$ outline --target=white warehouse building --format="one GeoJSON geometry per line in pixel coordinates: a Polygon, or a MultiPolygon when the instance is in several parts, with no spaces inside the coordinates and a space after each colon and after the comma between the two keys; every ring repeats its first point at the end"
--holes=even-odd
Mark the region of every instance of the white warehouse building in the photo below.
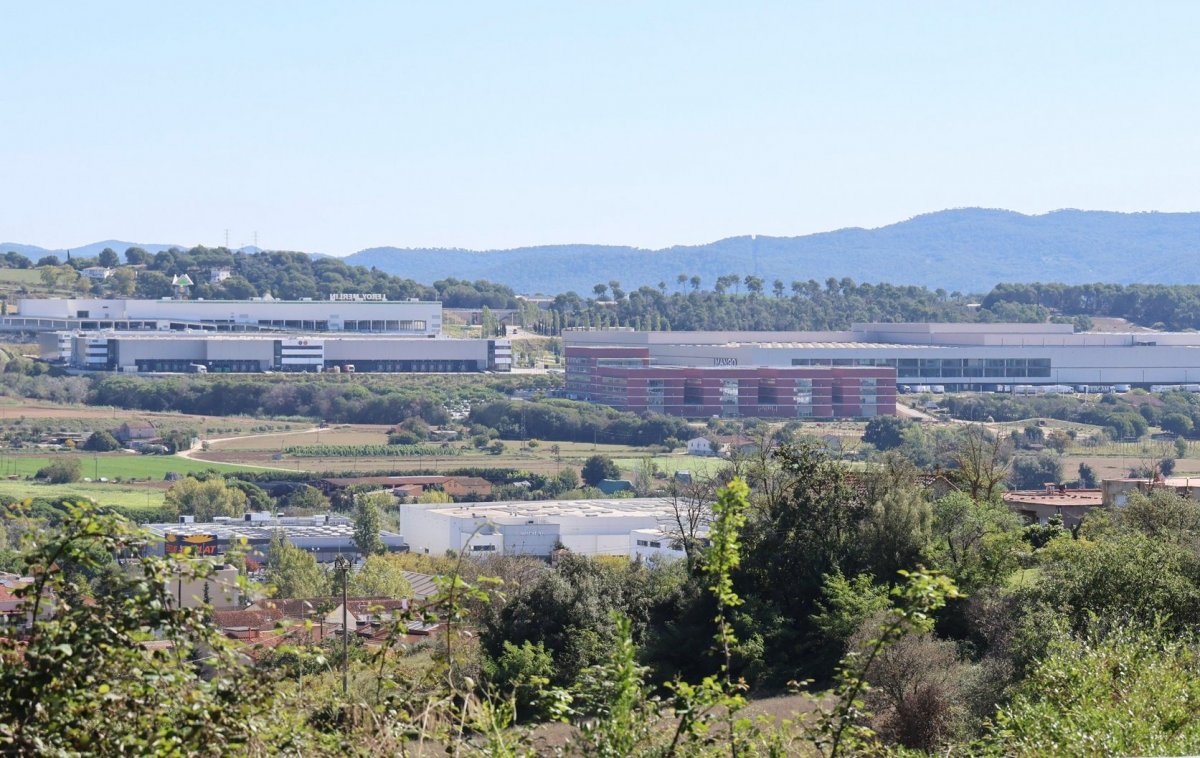
{"type": "Polygon", "coordinates": [[[511,342],[500,339],[419,338],[381,334],[313,334],[178,332],[162,333],[101,331],[44,333],[39,336],[42,359],[64,363],[75,370],[139,373],[252,373],[270,371],[334,371],[444,373],[449,372],[510,371],[512,363],[511,342]]]}
{"type": "Polygon", "coordinates": [[[439,555],[465,549],[471,555],[516,555],[549,558],[558,545],[578,554],[630,556],[631,534],[638,530],[659,530],[667,525],[673,512],[669,500],[658,498],[628,498],[560,501],[521,501],[448,505],[440,504],[404,504],[400,506],[400,525],[411,552],[439,555]]]}
{"type": "Polygon", "coordinates": [[[983,323],[863,323],[844,331],[796,332],[643,332],[627,328],[565,329],[562,340],[568,357],[567,393],[587,393],[588,372],[609,365],[712,367],[870,366],[896,368],[898,385],[941,385],[947,390],[984,390],[1023,385],[1111,386],[1115,384],[1141,386],[1200,383],[1200,332],[1075,333],[1071,324],[983,323]],[[610,348],[624,349],[617,355],[610,348]]]}
{"type": "Polygon", "coordinates": [[[387,301],[378,296],[331,296],[330,300],[287,301],[268,299],[243,300],[127,299],[67,298],[18,300],[16,314],[0,317],[0,329],[11,331],[69,331],[73,330],[164,331],[174,330],[336,332],[401,334],[409,336],[432,337],[440,335],[442,326],[442,308],[439,302],[411,301],[387,301]]]}

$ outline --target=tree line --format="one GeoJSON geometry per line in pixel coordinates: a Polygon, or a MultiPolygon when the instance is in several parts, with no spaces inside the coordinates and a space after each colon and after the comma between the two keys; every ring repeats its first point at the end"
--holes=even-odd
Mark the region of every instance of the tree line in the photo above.
{"type": "MultiPolygon", "coordinates": [[[[527,559],[418,556],[373,566],[361,580],[372,591],[402,593],[393,568],[417,566],[445,576],[437,591],[372,649],[359,642],[291,640],[256,658],[244,656],[207,621],[207,610],[174,606],[171,561],[142,552],[146,537],[118,518],[68,503],[20,554],[35,582],[18,596],[46,604],[30,631],[0,635],[0,666],[0,746],[13,753],[70,752],[82,744],[95,753],[401,754],[414,743],[486,755],[536,755],[535,726],[564,721],[562,754],[582,756],[947,755],[1189,754],[1200,750],[1200,637],[1200,503],[1167,491],[1133,494],[1123,508],[1095,513],[1073,530],[1058,522],[1024,525],[986,488],[934,489],[901,457],[888,457],[875,470],[852,470],[809,444],[739,461],[730,473],[676,493],[669,538],[683,544],[687,557],[673,561],[615,561],[565,553],[552,565],[527,559]],[[750,718],[748,703],[800,686],[801,695],[782,717],[750,718]],[[416,619],[442,627],[427,643],[401,644],[399,636],[416,619]],[[163,652],[141,644],[149,632],[172,645],[163,652]]],[[[280,596],[324,594],[335,588],[310,558],[279,543],[271,547],[265,573],[280,596]]],[[[952,452],[953,460],[984,482],[989,476],[986,451],[966,445],[952,452]]],[[[356,540],[368,545],[380,519],[366,504],[356,511],[356,540]]],[[[5,511],[6,524],[29,515],[16,503],[5,511]]]]}

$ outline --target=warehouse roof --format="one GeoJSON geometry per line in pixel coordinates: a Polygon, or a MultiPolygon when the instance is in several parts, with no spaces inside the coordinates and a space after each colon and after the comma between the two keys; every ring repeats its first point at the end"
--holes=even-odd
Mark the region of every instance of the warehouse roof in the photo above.
{"type": "Polygon", "coordinates": [[[638,516],[661,518],[670,516],[673,512],[670,500],[665,498],[613,498],[607,499],[556,500],[548,501],[512,501],[465,503],[454,505],[437,504],[421,508],[430,512],[462,518],[479,518],[497,521],[540,519],[551,519],[556,517],[616,518],[638,516]]]}

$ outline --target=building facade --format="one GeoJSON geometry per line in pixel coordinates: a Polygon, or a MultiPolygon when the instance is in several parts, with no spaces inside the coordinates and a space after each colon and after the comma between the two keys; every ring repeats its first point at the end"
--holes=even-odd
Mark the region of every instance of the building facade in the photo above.
{"type": "Polygon", "coordinates": [[[356,299],[343,295],[337,299],[290,301],[259,299],[243,301],[170,299],[98,299],[94,298],[26,299],[18,301],[16,314],[0,317],[0,329],[12,331],[114,330],[121,331],[182,331],[187,330],[382,333],[426,337],[439,336],[442,326],[442,310],[439,302],[356,299]]]}
{"type": "MultiPolygon", "coordinates": [[[[866,367],[893,369],[899,385],[938,385],[947,391],[1012,389],[1016,387],[1058,385],[1091,387],[1177,385],[1200,382],[1200,332],[1075,333],[1071,324],[900,323],[892,324],[854,324],[850,330],[813,332],[640,332],[625,328],[565,330],[563,338],[568,359],[580,350],[639,349],[641,354],[591,352],[612,368],[622,365],[664,367],[822,367],[833,368],[866,367]]],[[[576,382],[585,367],[582,363],[576,369],[576,382]]],[[[576,392],[591,391],[577,385],[576,392]]]]}
{"type": "Polygon", "coordinates": [[[495,339],[425,339],[401,336],[332,334],[286,335],[263,333],[188,332],[156,333],[134,332],[77,332],[41,334],[41,353],[44,360],[61,362],[76,370],[140,373],[226,373],[340,371],[369,372],[447,372],[510,371],[512,363],[511,341],[495,339]]]}
{"type": "MultiPolygon", "coordinates": [[[[269,513],[246,513],[242,518],[218,517],[210,522],[196,522],[185,516],[177,523],[148,524],[143,527],[156,538],[147,549],[147,553],[162,555],[168,553],[201,557],[224,555],[228,552],[244,551],[248,557],[261,564],[266,561],[270,541],[278,535],[296,547],[312,554],[319,563],[333,562],[339,554],[360,558],[358,548],[354,541],[354,525],[350,519],[338,516],[279,517],[269,513]]],[[[382,530],[380,539],[388,551],[399,552],[408,550],[402,535],[382,530]]]]}
{"type": "Polygon", "coordinates": [[[702,366],[654,365],[650,347],[598,347],[571,345],[565,348],[567,397],[608,405],[625,411],[654,413],[695,418],[718,416],[735,417],[841,419],[896,414],[896,373],[891,367],[778,367],[731,364],[702,366]]]}
{"type": "Polygon", "coordinates": [[[467,503],[456,505],[405,504],[400,506],[400,525],[412,552],[436,555],[465,550],[467,554],[479,557],[491,555],[520,555],[549,559],[559,547],[581,554],[627,556],[630,548],[630,533],[635,530],[665,528],[672,514],[670,502],[660,498],[619,498],[610,500],[534,501],[467,503]]]}

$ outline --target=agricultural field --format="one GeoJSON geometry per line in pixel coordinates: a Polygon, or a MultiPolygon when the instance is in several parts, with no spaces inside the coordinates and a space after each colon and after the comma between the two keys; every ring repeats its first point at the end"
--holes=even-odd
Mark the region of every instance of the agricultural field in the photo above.
{"type": "Polygon", "coordinates": [[[190,473],[213,469],[224,471],[235,471],[245,467],[227,463],[217,463],[174,456],[141,455],[132,453],[112,453],[64,452],[36,455],[29,455],[11,452],[0,452],[0,476],[32,477],[37,470],[53,462],[73,458],[81,462],[83,476],[95,480],[103,477],[112,480],[162,482],[168,472],[190,473]]]}
{"type": "Polygon", "coordinates": [[[0,497],[10,497],[19,499],[32,498],[56,498],[63,497],[88,498],[102,505],[120,506],[131,509],[156,508],[162,505],[167,487],[165,482],[161,485],[148,483],[135,485],[111,483],[79,482],[71,484],[45,484],[20,480],[16,481],[0,480],[0,497]]]}

